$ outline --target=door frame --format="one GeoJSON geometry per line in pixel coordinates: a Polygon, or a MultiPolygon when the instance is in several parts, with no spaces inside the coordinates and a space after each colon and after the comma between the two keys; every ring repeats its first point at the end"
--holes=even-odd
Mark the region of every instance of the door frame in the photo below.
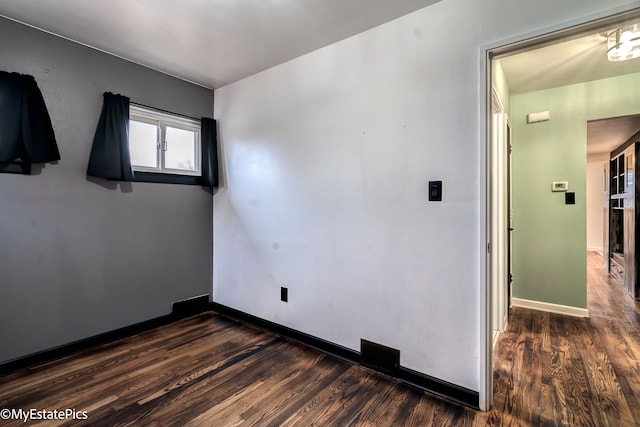
{"type": "Polygon", "coordinates": [[[506,134],[505,144],[506,142],[506,196],[506,224],[507,228],[506,245],[506,258],[506,310],[504,323],[505,329],[508,322],[508,315],[510,314],[512,294],[513,272],[513,259],[512,255],[514,226],[513,223],[513,188],[512,173],[513,169],[512,158],[513,147],[512,132],[512,127],[510,119],[506,114],[505,130],[506,134]]]}
{"type": "Polygon", "coordinates": [[[492,172],[489,198],[491,202],[491,210],[494,214],[491,223],[491,237],[495,247],[492,251],[495,255],[492,259],[490,272],[492,291],[492,319],[491,326],[493,335],[492,342],[492,348],[494,348],[498,337],[506,328],[508,305],[508,279],[509,239],[508,180],[508,115],[504,108],[502,100],[494,87],[492,87],[491,122],[490,127],[492,150],[490,159],[492,172]]]}
{"type": "Polygon", "coordinates": [[[530,32],[482,46],[480,50],[479,72],[480,84],[479,92],[484,99],[479,102],[479,131],[481,148],[484,152],[485,159],[480,166],[481,198],[482,202],[480,221],[481,242],[480,251],[486,255],[481,264],[482,273],[485,278],[484,292],[480,291],[479,335],[480,339],[479,366],[479,408],[487,412],[493,404],[493,339],[492,318],[494,314],[492,287],[492,266],[495,262],[493,258],[506,251],[498,251],[501,243],[493,239],[493,228],[497,222],[498,213],[492,207],[491,190],[497,171],[491,160],[496,148],[492,143],[491,126],[491,113],[493,78],[491,69],[493,61],[501,56],[536,48],[546,44],[554,44],[573,36],[604,31],[622,20],[635,19],[640,20],[640,8],[635,5],[629,4],[584,16],[549,27],[530,32]]]}

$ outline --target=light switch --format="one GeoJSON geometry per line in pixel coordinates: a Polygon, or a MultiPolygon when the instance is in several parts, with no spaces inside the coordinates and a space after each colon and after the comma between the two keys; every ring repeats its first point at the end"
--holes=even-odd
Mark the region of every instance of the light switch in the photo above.
{"type": "Polygon", "coordinates": [[[442,181],[429,181],[429,193],[428,200],[431,201],[442,201],[442,181]]]}
{"type": "Polygon", "coordinates": [[[566,192],[565,195],[565,204],[575,204],[575,192],[566,192]]]}

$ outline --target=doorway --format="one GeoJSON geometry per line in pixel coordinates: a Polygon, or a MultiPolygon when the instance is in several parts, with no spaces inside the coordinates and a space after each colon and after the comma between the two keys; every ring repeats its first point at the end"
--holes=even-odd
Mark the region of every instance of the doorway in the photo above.
{"type": "MultiPolygon", "coordinates": [[[[571,73],[569,66],[587,60],[586,55],[606,54],[606,31],[625,22],[640,20],[640,11],[637,10],[564,30],[535,39],[487,51],[489,76],[487,94],[488,116],[487,194],[488,216],[488,317],[490,325],[486,346],[492,349],[503,322],[500,317],[503,308],[499,293],[504,291],[506,309],[513,305],[577,316],[588,316],[586,309],[586,210],[585,203],[586,159],[584,147],[570,146],[569,141],[585,141],[584,123],[604,113],[594,108],[580,110],[581,103],[592,108],[599,99],[589,101],[575,96],[565,87],[585,85],[591,82],[623,76],[629,81],[631,74],[640,73],[640,58],[637,65],[623,64],[625,71],[609,74],[590,74],[592,66],[580,66],[571,73]],[[496,117],[495,99],[497,91],[503,105],[503,117],[515,117],[513,129],[508,120],[501,122],[496,117]],[[521,59],[528,55],[528,68],[520,76],[514,64],[516,55],[521,59]],[[526,98],[526,94],[565,90],[562,98],[557,94],[526,98]],[[567,115],[572,122],[579,118],[582,130],[574,132],[573,125],[566,126],[567,115]],[[548,105],[553,98],[573,99],[563,105],[548,105]],[[576,50],[571,53],[552,53],[552,49],[571,48],[572,44],[576,50]],[[536,113],[549,118],[540,122],[527,119],[536,113]],[[553,192],[553,185],[566,183],[565,191],[553,192]],[[529,186],[523,186],[523,176],[533,177],[529,186]],[[557,282],[570,285],[567,289],[558,289],[557,282]],[[510,158],[512,144],[515,150],[513,164],[510,158]],[[523,269],[523,262],[532,261],[523,269]],[[584,48],[589,42],[592,48],[584,48]],[[565,193],[574,193],[569,198],[565,193]],[[502,132],[502,138],[495,137],[502,132]]],[[[489,350],[487,370],[491,370],[493,356],[489,350]]],[[[618,103],[617,108],[631,108],[618,103]]]]}

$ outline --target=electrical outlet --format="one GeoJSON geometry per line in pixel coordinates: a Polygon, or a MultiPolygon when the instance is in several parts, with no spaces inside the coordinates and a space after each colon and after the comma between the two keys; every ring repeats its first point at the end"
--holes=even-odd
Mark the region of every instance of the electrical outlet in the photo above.
{"type": "Polygon", "coordinates": [[[284,302],[288,302],[288,288],[286,287],[281,287],[281,301],[284,302]]]}

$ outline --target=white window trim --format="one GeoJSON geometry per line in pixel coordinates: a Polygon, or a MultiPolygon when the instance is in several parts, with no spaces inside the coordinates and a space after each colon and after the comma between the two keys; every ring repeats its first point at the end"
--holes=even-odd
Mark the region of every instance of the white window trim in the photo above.
{"type": "Polygon", "coordinates": [[[157,143],[157,159],[159,167],[155,168],[142,166],[132,165],[132,171],[147,172],[161,174],[170,174],[202,177],[202,158],[201,125],[201,121],[132,104],[130,107],[130,121],[138,121],[157,125],[160,130],[157,143]],[[166,144],[165,137],[167,126],[174,128],[192,131],[196,133],[197,142],[195,145],[196,150],[195,157],[195,162],[196,170],[192,171],[188,170],[168,168],[164,167],[164,156],[162,147],[166,144]]]}

